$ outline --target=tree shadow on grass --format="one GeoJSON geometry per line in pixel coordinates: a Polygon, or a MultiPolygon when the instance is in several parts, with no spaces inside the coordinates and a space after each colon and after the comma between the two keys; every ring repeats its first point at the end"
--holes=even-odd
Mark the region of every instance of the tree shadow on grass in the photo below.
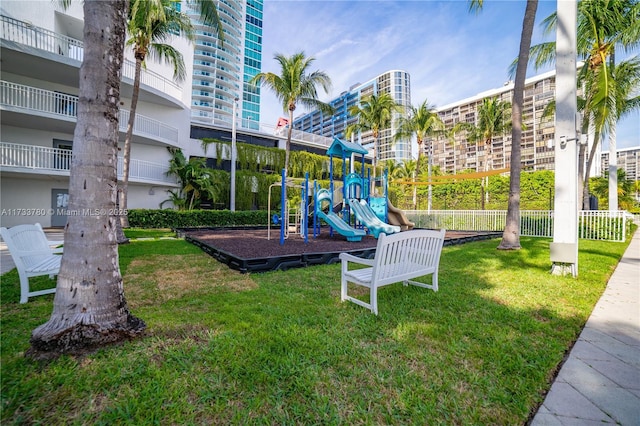
{"type": "MultiPolygon", "coordinates": [[[[258,423],[451,424],[524,424],[540,403],[566,350],[573,344],[599,296],[597,280],[556,277],[548,273],[548,240],[526,240],[524,250],[513,252],[496,251],[497,240],[446,247],[441,258],[439,292],[400,284],[383,287],[379,293],[379,316],[350,302],[340,303],[340,265],[327,265],[247,276],[256,284],[245,291],[229,290],[200,278],[189,292],[162,303],[140,304],[136,313],[150,325],[148,337],[94,354],[86,365],[59,360],[43,367],[48,383],[57,383],[57,406],[105,394],[101,410],[84,403],[64,414],[54,409],[58,423],[73,419],[126,421],[147,416],[167,423],[190,422],[232,423],[239,420],[258,423]],[[160,401],[171,401],[172,415],[160,401]],[[106,378],[100,371],[112,372],[106,378]],[[74,389],[85,390],[82,396],[74,389]]],[[[7,397],[2,420],[13,421],[25,413],[46,413],[50,386],[35,379],[41,374],[18,354],[28,345],[28,331],[46,320],[51,308],[51,295],[8,310],[12,303],[2,299],[2,378],[7,397]]],[[[166,263],[168,247],[143,246],[121,249],[124,274],[135,258],[160,259],[166,263]]],[[[611,257],[605,256],[595,263],[614,264],[611,257]]],[[[147,285],[125,279],[125,287],[147,285]]],[[[173,253],[190,250],[175,246],[173,253]]],[[[140,298],[145,292],[131,292],[140,298]]]]}

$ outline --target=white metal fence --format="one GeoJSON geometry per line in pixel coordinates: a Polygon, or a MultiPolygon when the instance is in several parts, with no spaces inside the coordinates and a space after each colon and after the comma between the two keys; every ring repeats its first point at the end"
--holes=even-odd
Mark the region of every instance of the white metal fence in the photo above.
{"type": "MultiPolygon", "coordinates": [[[[472,231],[503,232],[506,221],[507,210],[489,211],[455,210],[433,210],[429,212],[417,210],[408,210],[404,212],[410,220],[415,223],[416,227],[437,229],[442,228],[449,230],[472,231]]],[[[633,220],[633,216],[623,211],[579,211],[578,216],[578,237],[582,239],[624,241],[629,229],[629,225],[633,220]]],[[[525,210],[520,212],[520,235],[538,237],[553,237],[553,211],[541,211],[525,210]]]]}

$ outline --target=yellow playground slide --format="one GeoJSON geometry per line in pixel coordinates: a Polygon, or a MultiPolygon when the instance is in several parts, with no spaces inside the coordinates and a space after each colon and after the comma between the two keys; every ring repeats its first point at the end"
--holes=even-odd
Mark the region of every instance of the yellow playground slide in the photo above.
{"type": "Polygon", "coordinates": [[[405,231],[413,229],[415,225],[413,222],[410,222],[403,211],[393,206],[390,201],[387,202],[388,218],[388,222],[392,225],[401,226],[401,231],[405,231]]]}

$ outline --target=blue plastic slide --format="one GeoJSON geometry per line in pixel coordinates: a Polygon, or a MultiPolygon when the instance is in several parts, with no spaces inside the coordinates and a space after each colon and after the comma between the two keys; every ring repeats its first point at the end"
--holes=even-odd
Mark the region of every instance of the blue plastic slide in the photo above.
{"type": "Polygon", "coordinates": [[[316,198],[316,213],[317,217],[321,218],[337,232],[347,238],[347,241],[360,241],[366,234],[365,230],[353,228],[335,213],[331,209],[331,205],[328,213],[323,212],[321,206],[321,201],[327,201],[331,202],[331,194],[325,188],[318,191],[316,198]]]}
{"type": "Polygon", "coordinates": [[[373,234],[377,239],[380,233],[384,233],[387,235],[400,232],[401,228],[398,226],[391,225],[381,221],[373,210],[364,199],[360,200],[354,199],[349,199],[349,205],[354,212],[358,220],[373,234]]]}

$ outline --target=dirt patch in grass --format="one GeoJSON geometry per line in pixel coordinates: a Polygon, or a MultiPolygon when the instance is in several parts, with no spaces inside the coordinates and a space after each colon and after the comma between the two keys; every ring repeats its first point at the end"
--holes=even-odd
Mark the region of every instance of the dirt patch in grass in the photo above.
{"type": "Polygon", "coordinates": [[[253,280],[250,275],[237,273],[204,254],[191,254],[187,255],[159,255],[136,259],[131,262],[124,278],[125,282],[135,283],[127,288],[127,298],[143,300],[152,292],[156,295],[151,299],[171,300],[214,288],[223,288],[228,291],[245,291],[257,288],[257,284],[253,280]]]}

